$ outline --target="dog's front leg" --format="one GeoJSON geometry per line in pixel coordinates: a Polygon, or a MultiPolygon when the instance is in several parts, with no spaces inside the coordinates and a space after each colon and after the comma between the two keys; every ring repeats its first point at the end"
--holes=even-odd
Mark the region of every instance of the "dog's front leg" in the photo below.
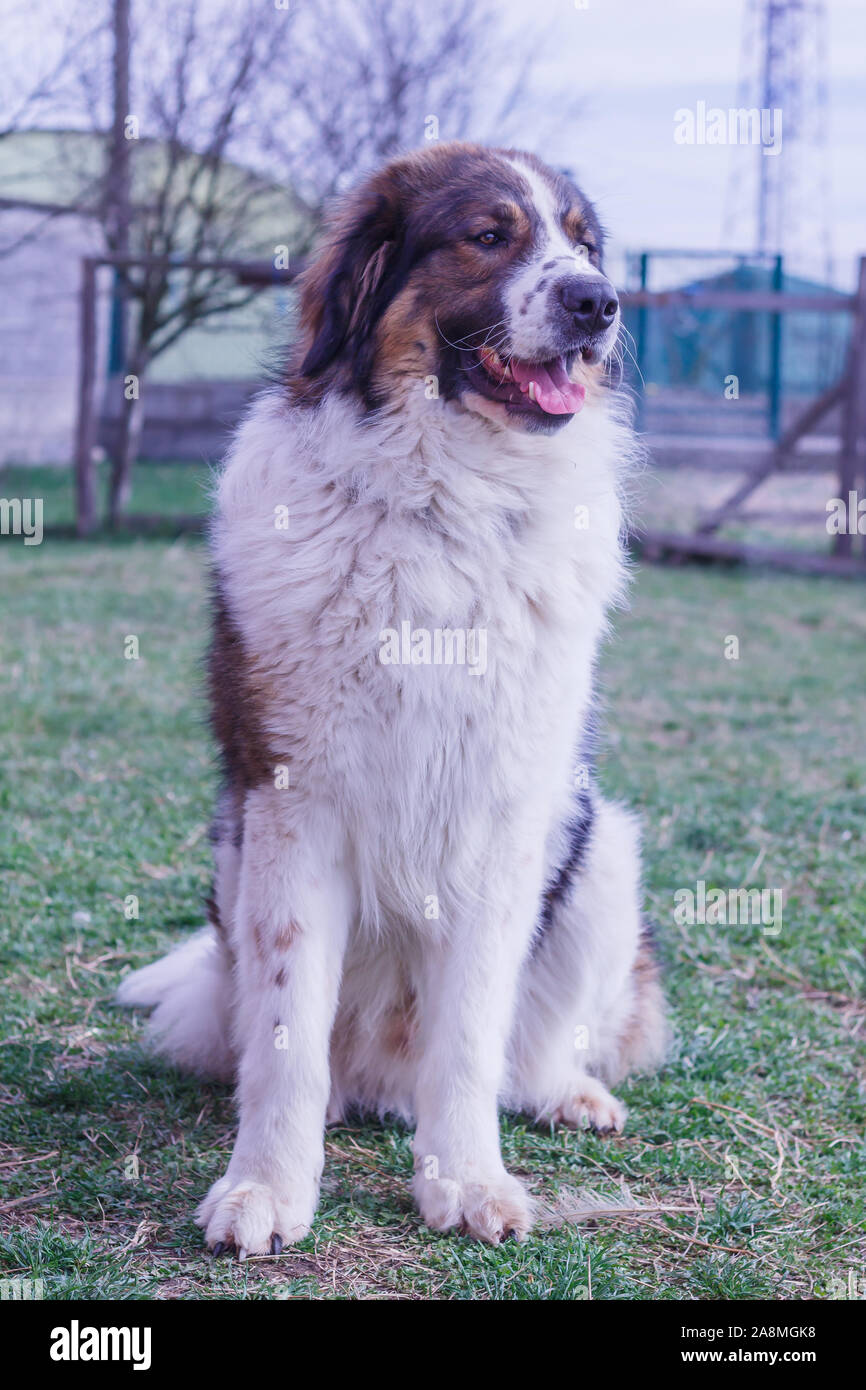
{"type": "Polygon", "coordinates": [[[259,788],[247,798],[235,937],[237,960],[235,1046],[239,1060],[238,1083],[239,1131],[226,1176],[213,1185],[197,1216],[215,1253],[232,1247],[241,1255],[270,1252],[307,1234],[315,1211],[323,1162],[323,1126],[329,1090],[329,1044],[353,899],[349,874],[341,864],[338,843],[325,822],[293,812],[285,792],[259,788]]]}
{"type": "Polygon", "coordinates": [[[417,1121],[413,1191],[426,1225],[441,1230],[456,1226],[494,1244],[510,1234],[522,1239],[531,1226],[531,1204],[521,1184],[504,1170],[499,1141],[498,1106],[519,970],[532,934],[541,886],[541,852],[523,855],[517,876],[512,867],[492,877],[482,900],[447,929],[447,938],[427,948],[422,984],[420,1041],[421,1051],[415,1097],[417,1121]]]}

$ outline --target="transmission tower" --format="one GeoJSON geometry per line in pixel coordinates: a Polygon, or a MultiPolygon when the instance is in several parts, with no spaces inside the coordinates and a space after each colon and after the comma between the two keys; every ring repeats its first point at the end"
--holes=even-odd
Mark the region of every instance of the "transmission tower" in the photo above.
{"type": "Polygon", "coordinates": [[[827,55],[827,17],[825,0],[746,0],[742,36],[738,106],[769,113],[770,130],[781,130],[780,152],[765,154],[762,145],[734,146],[723,234],[727,243],[765,254],[784,254],[786,267],[827,281],[833,276],[828,148],[827,55]]]}

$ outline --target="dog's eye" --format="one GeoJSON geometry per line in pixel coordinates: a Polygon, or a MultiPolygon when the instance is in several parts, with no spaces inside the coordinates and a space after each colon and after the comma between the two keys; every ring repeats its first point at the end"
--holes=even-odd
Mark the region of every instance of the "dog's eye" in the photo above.
{"type": "Polygon", "coordinates": [[[478,243],[486,247],[490,247],[504,242],[504,238],[499,233],[492,229],[488,229],[473,238],[478,243]]]}

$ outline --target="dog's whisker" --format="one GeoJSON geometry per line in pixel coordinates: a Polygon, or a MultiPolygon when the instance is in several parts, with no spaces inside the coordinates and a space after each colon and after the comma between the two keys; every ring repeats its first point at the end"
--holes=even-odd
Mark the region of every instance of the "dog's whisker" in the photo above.
{"type": "MultiPolygon", "coordinates": [[[[471,348],[475,346],[468,340],[491,333],[506,324],[506,320],[502,319],[482,328],[473,331],[455,340],[449,339],[442,329],[436,313],[434,320],[436,328],[439,335],[446,344],[457,349],[464,347],[471,348]]],[[[484,347],[486,339],[479,345],[484,347]]]]}

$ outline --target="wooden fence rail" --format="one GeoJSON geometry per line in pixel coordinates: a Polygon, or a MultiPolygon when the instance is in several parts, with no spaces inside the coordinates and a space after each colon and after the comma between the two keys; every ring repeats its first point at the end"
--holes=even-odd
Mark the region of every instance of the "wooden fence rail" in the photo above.
{"type": "Polygon", "coordinates": [[[860,259],[857,290],[853,295],[806,295],[782,291],[635,291],[622,294],[622,303],[638,307],[714,309],[781,315],[785,313],[848,313],[853,319],[848,359],[842,376],[802,411],[757,466],[753,467],[723,504],[699,521],[693,534],[648,533],[638,541],[645,554],[657,557],[705,558],[765,564],[817,573],[866,575],[866,542],[854,561],[854,536],[850,529],[833,536],[832,554],[785,551],[717,539],[714,535],[723,525],[742,516],[743,504],[773,473],[786,471],[799,444],[832,409],[842,406],[842,431],[836,458],[838,497],[846,501],[861,488],[860,496],[866,496],[866,257],[860,259]]]}
{"type": "MultiPolygon", "coordinates": [[[[739,516],[744,502],[769,476],[786,468],[799,443],[829,411],[842,404],[842,435],[837,456],[838,496],[846,500],[860,486],[866,496],[866,256],[860,261],[857,291],[852,295],[807,295],[785,291],[639,290],[622,292],[620,299],[625,307],[704,310],[713,309],[781,315],[785,313],[846,313],[852,315],[853,323],[847,366],[841,378],[813,401],[787,429],[759,465],[751,470],[721,507],[700,520],[693,535],[646,534],[639,541],[646,554],[714,558],[773,564],[773,554],[784,567],[808,568],[809,572],[847,573],[858,567],[851,564],[854,535],[842,533],[834,537],[833,556],[792,554],[717,540],[714,535],[721,526],[739,516]]],[[[226,259],[175,261],[167,258],[105,255],[83,259],[80,307],[80,357],[75,469],[76,533],[89,535],[98,524],[94,455],[97,415],[96,384],[97,360],[97,272],[102,265],[121,270],[173,269],[225,271],[244,285],[263,288],[290,283],[302,272],[303,262],[281,271],[264,261],[226,259]]],[[[863,553],[860,568],[866,576],[866,557],[863,553]]]]}

